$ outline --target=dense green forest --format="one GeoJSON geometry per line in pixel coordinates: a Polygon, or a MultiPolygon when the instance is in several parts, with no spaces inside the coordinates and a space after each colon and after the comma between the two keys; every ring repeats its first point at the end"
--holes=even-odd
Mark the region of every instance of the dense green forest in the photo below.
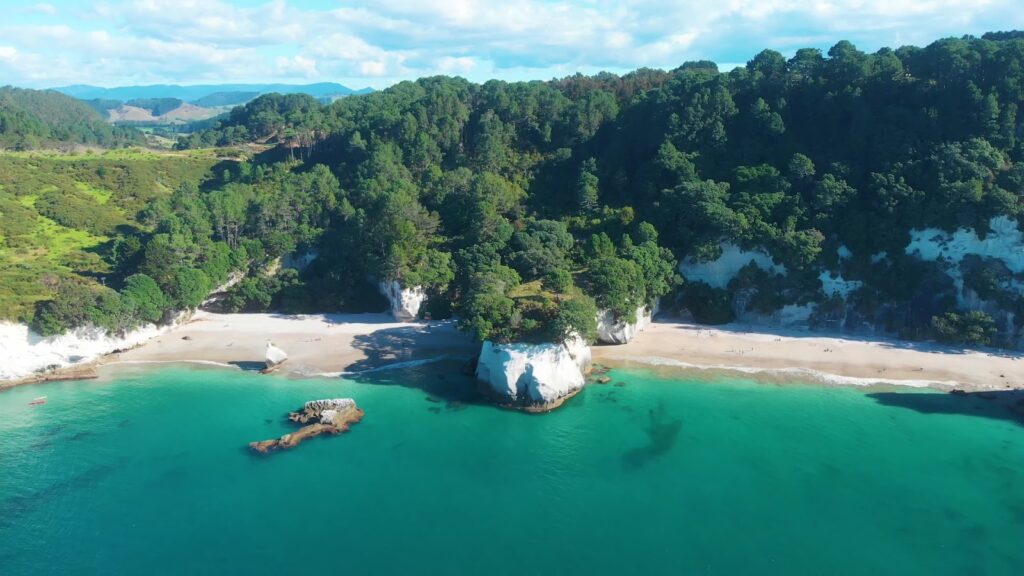
{"type": "Polygon", "coordinates": [[[0,86],[0,149],[29,150],[64,145],[91,145],[105,147],[113,147],[145,144],[145,137],[139,132],[132,129],[111,126],[97,110],[85,103],[55,91],[40,91],[0,86]]]}
{"type": "MultiPolygon", "coordinates": [[[[1017,119],[1024,92],[1024,37],[1015,32],[865,53],[842,41],[824,54],[815,49],[799,50],[791,59],[768,49],[743,66],[721,74],[712,62],[691,62],[669,72],[650,70],[539,82],[474,84],[458,78],[432,77],[324,105],[305,95],[265,95],[235,110],[213,128],[180,138],[179,149],[262,143],[278,146],[248,161],[220,165],[199,186],[185,185],[143,210],[137,248],[116,259],[114,287],[141,285],[164,296],[164,309],[192,304],[231,267],[250,268],[251,275],[231,292],[232,309],[332,310],[382,307],[367,291],[368,279],[393,279],[427,288],[431,317],[458,314],[464,327],[480,338],[557,340],[572,331],[592,335],[596,309],[607,308],[628,321],[636,307],[655,302],[687,309],[698,321],[729,322],[739,305],[767,314],[788,304],[814,304],[818,321],[835,314],[900,335],[990,343],[997,329],[990,313],[960,309],[953,280],[937,265],[905,254],[912,229],[966,227],[985,237],[992,216],[1020,219],[1024,189],[1024,118],[1017,119]],[[769,253],[785,275],[748,265],[723,289],[676,276],[677,261],[714,261],[725,243],[769,253]],[[308,269],[270,276],[258,272],[282,254],[312,250],[320,254],[308,269]],[[863,283],[842,302],[822,290],[822,271],[863,283]]],[[[997,261],[981,261],[964,280],[989,301],[1023,319],[1024,303],[1015,280],[997,261]]],[[[36,324],[50,331],[84,320],[63,315],[64,289],[37,307],[36,324]]],[[[1021,329],[1018,321],[1000,328],[1005,336],[1021,329]]]]}

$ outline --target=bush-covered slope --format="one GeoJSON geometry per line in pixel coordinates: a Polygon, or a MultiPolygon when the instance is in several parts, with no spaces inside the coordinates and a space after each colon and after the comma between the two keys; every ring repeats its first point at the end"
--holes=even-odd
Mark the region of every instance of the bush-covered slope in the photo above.
{"type": "Polygon", "coordinates": [[[207,178],[216,160],[211,157],[189,156],[164,156],[135,152],[113,152],[103,155],[65,156],[46,154],[0,154],[0,319],[31,319],[34,302],[51,297],[61,281],[97,288],[103,284],[117,285],[120,269],[131,264],[125,260],[150,236],[153,226],[145,219],[152,206],[166,200],[176,188],[185,185],[194,187],[207,178]]]}
{"type": "MultiPolygon", "coordinates": [[[[988,253],[955,265],[908,250],[912,239],[958,229],[982,243],[997,222],[1004,247],[1020,218],[1024,193],[1024,121],[1017,114],[1024,98],[1024,40],[1015,32],[865,53],[842,41],[826,53],[806,48],[790,59],[770,50],[726,74],[707,62],[687,63],[669,72],[641,70],[621,77],[609,74],[544,82],[474,84],[458,78],[432,77],[324,105],[307,96],[266,95],[236,109],[214,128],[180,139],[181,148],[252,143],[280,144],[279,148],[223,173],[214,186],[170,204],[153,221],[177,223],[197,236],[245,250],[250,262],[261,262],[295,248],[318,248],[320,256],[301,277],[249,281],[237,306],[312,309],[363,305],[368,277],[427,287],[434,316],[458,311],[465,327],[483,339],[558,339],[568,330],[589,331],[595,305],[623,316],[673,289],[675,261],[692,277],[675,300],[701,320],[726,321],[738,314],[779,315],[804,310],[803,322],[888,331],[914,337],[968,333],[972,342],[1020,343],[1024,279],[1012,254],[988,253]],[[710,284],[707,268],[735,267],[710,284]]],[[[175,278],[161,280],[164,291],[175,291],[175,278]]]]}
{"type": "Polygon", "coordinates": [[[144,143],[144,136],[136,130],[111,126],[105,122],[99,112],[83,102],[57,92],[4,87],[0,91],[0,148],[26,150],[61,145],[91,145],[110,147],[144,143]]]}

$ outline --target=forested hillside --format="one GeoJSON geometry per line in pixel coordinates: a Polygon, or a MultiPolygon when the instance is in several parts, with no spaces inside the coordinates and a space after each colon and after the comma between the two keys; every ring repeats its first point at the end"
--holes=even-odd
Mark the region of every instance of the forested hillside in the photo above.
{"type": "MultiPolygon", "coordinates": [[[[807,311],[806,324],[880,330],[905,336],[1014,344],[1024,309],[1022,270],[998,253],[956,263],[956,268],[907,252],[916,230],[956,231],[987,238],[991,222],[1018,223],[1022,207],[1024,118],[1017,119],[1024,88],[1024,41],[1017,32],[866,53],[843,41],[827,52],[803,49],[790,58],[765,50],[745,66],[721,74],[711,62],[689,63],[669,72],[641,70],[621,77],[609,74],[545,82],[473,84],[459,78],[433,77],[325,105],[305,96],[265,95],[236,110],[218,127],[180,139],[179,147],[227,146],[251,142],[279,144],[277,149],[219,174],[202,189],[181,190],[152,216],[155,234],[141,239],[150,271],[196,267],[184,237],[222,244],[253,268],[297,248],[321,254],[305,272],[270,278],[256,274],[237,289],[231,302],[238,309],[278,308],[304,310],[366,306],[367,278],[390,279],[427,288],[434,317],[455,312],[479,338],[556,340],[569,331],[590,332],[597,307],[627,318],[633,309],[659,299],[709,323],[751,313],[769,315],[794,307],[807,311]],[[694,271],[723,264],[722,255],[740,257],[738,268],[719,285],[694,271]],[[674,274],[677,260],[685,277],[674,274]]],[[[177,280],[168,275],[157,282],[164,292],[174,292],[177,280]]]]}
{"type": "MultiPolygon", "coordinates": [[[[195,188],[206,179],[217,161],[210,155],[194,155],[171,157],[128,151],[76,156],[0,154],[0,310],[4,319],[32,319],[34,304],[64,289],[87,287],[91,290],[100,290],[103,284],[115,286],[137,266],[137,254],[143,243],[149,244],[154,230],[148,215],[178,187],[195,188]]],[[[83,308],[76,313],[86,314],[88,309],[83,308]]]]}
{"type": "Polygon", "coordinates": [[[101,114],[87,104],[58,92],[2,87],[0,91],[0,149],[27,150],[57,146],[86,145],[109,147],[145,144],[144,136],[136,130],[108,125],[101,114]]]}

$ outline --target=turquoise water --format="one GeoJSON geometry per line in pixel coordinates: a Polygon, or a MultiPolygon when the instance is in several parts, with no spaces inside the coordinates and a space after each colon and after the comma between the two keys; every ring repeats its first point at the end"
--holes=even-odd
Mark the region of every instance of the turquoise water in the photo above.
{"type": "Polygon", "coordinates": [[[613,384],[591,386],[557,412],[530,416],[457,401],[466,383],[454,366],[439,365],[381,375],[376,381],[296,380],[229,371],[178,368],[121,370],[108,380],[27,386],[0,393],[0,574],[490,574],[1024,574],[1024,427],[988,401],[918,393],[877,396],[858,389],[674,380],[643,372],[612,372],[613,384]],[[343,437],[313,439],[293,451],[257,458],[244,449],[249,441],[275,437],[291,429],[281,417],[311,398],[353,396],[366,411],[365,420],[343,437]],[[26,402],[45,393],[47,405],[29,408],[26,402]]]}

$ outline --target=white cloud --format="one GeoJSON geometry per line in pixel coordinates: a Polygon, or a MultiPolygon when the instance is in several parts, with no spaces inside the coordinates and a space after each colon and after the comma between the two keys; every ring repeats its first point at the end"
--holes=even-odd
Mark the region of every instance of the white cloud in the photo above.
{"type": "Polygon", "coordinates": [[[305,8],[300,1],[272,0],[241,4],[222,0],[101,0],[96,5],[65,15],[49,4],[36,4],[0,24],[0,38],[24,59],[15,66],[5,60],[3,76],[10,81],[60,83],[85,80],[109,84],[139,81],[239,80],[344,79],[381,86],[397,80],[438,73],[460,74],[481,80],[485,75],[543,78],[586,70],[627,70],[642,66],[673,67],[692,59],[742,61],[767,46],[787,53],[808,43],[824,48],[842,38],[869,49],[905,42],[924,43],[941,36],[1024,27],[1024,11],[1015,9],[1016,0],[718,0],[524,0],[501,3],[484,0],[348,0],[339,8],[319,10],[305,8]],[[50,15],[45,26],[39,23],[38,14],[50,15]]]}
{"type": "Polygon", "coordinates": [[[54,16],[58,14],[58,10],[54,5],[47,3],[38,3],[36,4],[19,9],[19,12],[30,14],[41,14],[49,16],[54,16]]]}
{"type": "Polygon", "coordinates": [[[455,57],[447,56],[439,59],[436,64],[438,71],[447,74],[465,74],[471,72],[477,65],[476,61],[471,57],[455,57]]]}
{"type": "Polygon", "coordinates": [[[309,78],[313,78],[318,75],[317,64],[315,60],[301,56],[295,56],[291,58],[283,57],[276,58],[276,63],[279,74],[283,76],[289,76],[300,75],[309,78]]]}

